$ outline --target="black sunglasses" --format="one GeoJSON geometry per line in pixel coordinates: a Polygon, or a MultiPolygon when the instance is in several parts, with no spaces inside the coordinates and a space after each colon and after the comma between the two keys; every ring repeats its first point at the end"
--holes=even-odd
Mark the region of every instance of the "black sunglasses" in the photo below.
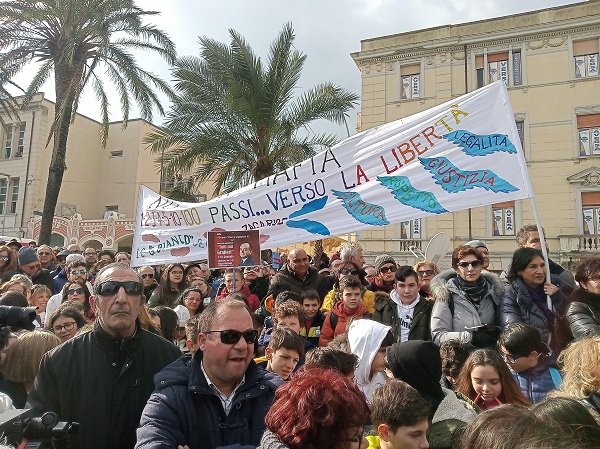
{"type": "Polygon", "coordinates": [[[434,270],[423,270],[421,271],[417,271],[418,276],[422,277],[426,275],[429,276],[435,275],[434,274],[434,270]]]}
{"type": "Polygon", "coordinates": [[[343,268],[341,270],[340,268],[340,273],[344,275],[355,275],[359,274],[359,271],[357,269],[353,269],[343,268]]]}
{"type": "Polygon", "coordinates": [[[380,272],[383,274],[384,274],[388,272],[396,272],[397,270],[396,266],[392,266],[388,267],[384,267],[380,268],[380,272]]]}
{"type": "Polygon", "coordinates": [[[463,268],[463,269],[468,267],[469,265],[472,266],[473,269],[481,267],[482,263],[480,261],[476,260],[477,261],[467,262],[459,262],[458,265],[459,267],[463,268]]]}
{"type": "Polygon", "coordinates": [[[67,295],[79,294],[83,294],[84,293],[84,289],[82,288],[77,288],[75,289],[69,289],[66,291],[67,295]]]}
{"type": "Polygon", "coordinates": [[[146,278],[154,278],[154,274],[150,273],[151,274],[141,274],[141,277],[145,279],[146,278]]]}
{"type": "Polygon", "coordinates": [[[103,296],[115,295],[122,286],[126,294],[133,295],[138,295],[142,294],[143,290],[143,286],[139,282],[131,281],[120,282],[114,281],[107,281],[94,286],[96,294],[103,296]]]}
{"type": "Polygon", "coordinates": [[[247,330],[242,332],[240,331],[230,329],[228,330],[220,330],[206,331],[205,334],[216,333],[220,333],[220,339],[221,343],[226,344],[236,344],[240,339],[243,336],[246,343],[251,344],[256,342],[258,337],[258,330],[247,330]]]}

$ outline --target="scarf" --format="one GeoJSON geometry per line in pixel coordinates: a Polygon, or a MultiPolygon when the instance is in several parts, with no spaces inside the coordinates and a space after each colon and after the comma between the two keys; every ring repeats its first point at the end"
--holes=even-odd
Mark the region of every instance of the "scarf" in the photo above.
{"type": "Polygon", "coordinates": [[[538,287],[531,287],[524,282],[523,282],[534,303],[538,306],[545,316],[548,321],[549,330],[552,334],[556,319],[556,313],[552,310],[548,308],[546,296],[543,289],[543,285],[538,287]]]}
{"type": "Polygon", "coordinates": [[[464,279],[459,276],[455,276],[452,280],[457,288],[465,293],[467,297],[471,302],[475,303],[479,303],[486,295],[489,291],[490,285],[482,275],[477,280],[475,284],[471,284],[467,283],[464,279]]]}
{"type": "Polygon", "coordinates": [[[383,291],[389,294],[393,289],[394,291],[395,283],[396,282],[392,282],[390,285],[383,283],[383,282],[379,277],[374,277],[372,284],[374,293],[376,291],[383,291]]]}

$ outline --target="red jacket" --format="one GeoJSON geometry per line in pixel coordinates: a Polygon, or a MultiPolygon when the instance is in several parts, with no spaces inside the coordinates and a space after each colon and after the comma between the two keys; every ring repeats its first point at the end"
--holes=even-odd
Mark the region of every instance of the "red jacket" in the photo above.
{"type": "Polygon", "coordinates": [[[319,347],[325,346],[338,335],[345,333],[348,319],[352,317],[361,318],[365,315],[369,315],[368,309],[361,302],[358,306],[352,313],[348,313],[344,308],[343,301],[339,301],[334,306],[331,312],[326,317],[321,329],[319,340],[319,347]],[[331,319],[332,314],[337,315],[337,321],[335,329],[332,328],[331,319]]]}
{"type": "MultiPolygon", "coordinates": [[[[243,294],[247,298],[251,311],[254,312],[260,307],[260,300],[257,295],[251,293],[248,283],[244,283],[244,285],[242,289],[239,293],[243,294]]],[[[217,300],[223,299],[230,294],[226,286],[220,295],[216,297],[216,301],[217,300]]]]}

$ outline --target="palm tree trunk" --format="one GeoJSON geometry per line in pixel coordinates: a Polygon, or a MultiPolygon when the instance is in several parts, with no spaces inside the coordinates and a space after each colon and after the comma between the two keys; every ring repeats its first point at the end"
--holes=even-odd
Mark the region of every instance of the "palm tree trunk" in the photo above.
{"type": "Polygon", "coordinates": [[[69,132],[74,101],[75,97],[73,93],[72,84],[78,82],[77,74],[77,70],[69,68],[62,68],[57,66],[55,73],[56,82],[55,83],[56,96],[55,115],[55,128],[53,150],[49,171],[39,239],[39,244],[50,244],[50,239],[52,232],[52,224],[66,166],[66,155],[67,141],[69,132]]]}

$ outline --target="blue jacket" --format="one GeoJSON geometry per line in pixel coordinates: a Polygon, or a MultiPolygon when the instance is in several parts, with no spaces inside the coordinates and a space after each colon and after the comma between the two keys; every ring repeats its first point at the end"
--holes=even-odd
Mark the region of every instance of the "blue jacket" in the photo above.
{"type": "Polygon", "coordinates": [[[57,275],[53,277],[53,287],[52,291],[53,295],[61,292],[68,279],[67,278],[66,270],[65,269],[61,269],[57,275]]]}
{"type": "MultiPolygon", "coordinates": [[[[526,399],[533,404],[540,402],[545,399],[548,392],[560,388],[560,382],[556,386],[549,367],[550,361],[546,356],[542,355],[538,364],[534,367],[519,373],[511,371],[523,394],[526,399]]],[[[561,377],[557,369],[551,368],[556,370],[555,376],[561,377]]]]}
{"type": "Polygon", "coordinates": [[[237,444],[257,446],[265,429],[265,416],[274,398],[275,389],[281,384],[281,380],[275,373],[268,377],[260,371],[252,360],[245,373],[245,381],[235,394],[229,415],[225,415],[221,402],[215,392],[209,387],[201,368],[202,352],[198,350],[194,357],[183,357],[169,365],[154,377],[156,388],[143,411],[138,430],[136,448],[175,448],[179,445],[187,445],[191,449],[210,449],[237,444]]]}

